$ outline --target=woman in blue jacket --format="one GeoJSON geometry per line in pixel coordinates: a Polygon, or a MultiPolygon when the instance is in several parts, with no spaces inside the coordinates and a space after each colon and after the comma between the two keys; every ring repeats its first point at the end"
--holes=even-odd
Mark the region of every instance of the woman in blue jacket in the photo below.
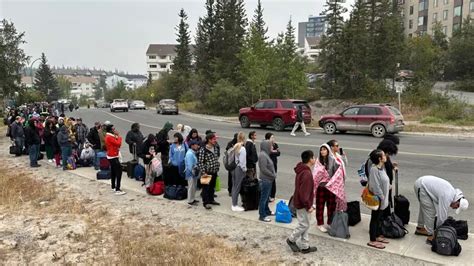
{"type": "Polygon", "coordinates": [[[169,168],[165,176],[165,185],[181,185],[186,186],[187,184],[184,173],[185,167],[185,158],[188,148],[184,142],[183,136],[179,133],[174,133],[174,143],[170,146],[169,155],[169,168]]]}

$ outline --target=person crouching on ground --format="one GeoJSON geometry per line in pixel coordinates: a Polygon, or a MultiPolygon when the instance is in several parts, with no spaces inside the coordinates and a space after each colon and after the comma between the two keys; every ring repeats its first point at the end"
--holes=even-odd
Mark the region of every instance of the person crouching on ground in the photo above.
{"type": "Polygon", "coordinates": [[[447,181],[439,177],[426,175],[419,178],[415,181],[414,190],[419,202],[419,208],[418,225],[415,234],[428,236],[427,242],[430,244],[433,238],[434,229],[443,224],[448,217],[448,211],[449,207],[456,210],[456,214],[459,214],[461,210],[466,210],[470,205],[460,189],[456,189],[447,181]]]}
{"type": "Polygon", "coordinates": [[[111,169],[111,188],[115,191],[115,195],[123,195],[127,193],[120,189],[121,184],[122,170],[121,165],[119,159],[119,155],[120,149],[122,142],[122,138],[116,130],[112,124],[106,125],[106,129],[105,144],[107,154],[107,158],[109,161],[111,169]]]}
{"type": "Polygon", "coordinates": [[[200,142],[196,140],[191,140],[189,143],[190,149],[186,152],[185,161],[185,177],[188,182],[188,195],[187,200],[189,205],[194,206],[200,202],[197,200],[195,200],[195,197],[199,175],[197,167],[197,158],[196,154],[199,150],[200,146],[200,142]]]}
{"type": "Polygon", "coordinates": [[[294,169],[296,174],[295,183],[295,188],[293,196],[293,202],[296,209],[298,224],[294,231],[286,241],[293,252],[302,252],[304,254],[317,251],[317,248],[309,246],[309,236],[308,232],[310,227],[309,214],[314,211],[313,201],[314,197],[314,193],[313,188],[314,184],[312,176],[312,169],[315,163],[314,153],[310,150],[302,152],[301,156],[302,162],[299,162],[294,169]],[[298,240],[301,240],[300,246],[296,245],[298,240]]]}
{"type": "Polygon", "coordinates": [[[389,178],[385,170],[384,165],[386,161],[386,157],[385,153],[381,150],[378,149],[371,152],[369,156],[371,161],[373,164],[369,171],[370,171],[368,183],[369,190],[376,196],[377,196],[380,201],[379,210],[372,210],[369,230],[370,238],[370,242],[366,245],[379,249],[385,249],[385,244],[389,243],[379,232],[380,223],[382,219],[384,210],[388,207],[389,199],[388,201],[389,189],[389,178]]]}
{"type": "Polygon", "coordinates": [[[272,149],[272,143],[268,140],[264,140],[260,145],[261,151],[259,155],[258,163],[260,172],[260,186],[261,192],[259,206],[259,221],[270,222],[271,220],[267,216],[273,215],[268,206],[270,196],[273,184],[276,178],[276,174],[273,162],[270,156],[272,149]]]}

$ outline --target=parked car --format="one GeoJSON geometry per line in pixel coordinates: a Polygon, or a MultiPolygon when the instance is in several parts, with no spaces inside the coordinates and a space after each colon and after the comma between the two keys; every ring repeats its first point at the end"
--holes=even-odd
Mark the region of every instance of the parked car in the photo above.
{"type": "Polygon", "coordinates": [[[146,106],[144,102],[139,100],[135,100],[130,103],[130,109],[135,110],[141,110],[139,109],[145,110],[146,108],[146,106]]]}
{"type": "Polygon", "coordinates": [[[403,117],[398,109],[388,104],[366,104],[352,106],[337,114],[323,115],[319,121],[319,126],[323,129],[326,134],[333,134],[337,132],[344,133],[348,131],[370,132],[375,137],[382,137],[387,133],[396,133],[404,130],[404,124],[403,117]]]}
{"type": "Polygon", "coordinates": [[[110,104],[110,108],[111,112],[114,112],[118,110],[121,110],[125,112],[128,112],[128,104],[126,100],[122,99],[114,99],[112,103],[110,104]]]}
{"type": "Polygon", "coordinates": [[[161,100],[160,100],[156,108],[157,109],[157,113],[166,114],[166,113],[173,114],[179,114],[179,111],[178,106],[175,100],[171,99],[163,99],[161,100]]]}
{"type": "Polygon", "coordinates": [[[413,79],[415,75],[413,71],[411,70],[399,70],[395,79],[397,81],[402,81],[409,80],[413,79]]]}
{"type": "Polygon", "coordinates": [[[241,108],[239,111],[239,120],[242,128],[247,128],[254,124],[260,125],[261,127],[272,126],[275,130],[280,131],[284,130],[288,126],[293,126],[296,122],[297,106],[303,106],[303,110],[304,122],[308,124],[312,122],[311,109],[307,101],[301,100],[294,100],[268,99],[259,101],[251,107],[241,108]]]}

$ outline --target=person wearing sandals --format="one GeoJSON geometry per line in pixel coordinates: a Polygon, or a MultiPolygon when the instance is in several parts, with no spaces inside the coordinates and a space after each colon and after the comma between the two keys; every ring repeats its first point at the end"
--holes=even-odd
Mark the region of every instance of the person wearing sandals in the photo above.
{"type": "Polygon", "coordinates": [[[372,210],[371,215],[369,230],[370,240],[366,245],[379,249],[385,249],[385,244],[389,243],[379,232],[379,226],[382,219],[384,210],[388,207],[389,199],[389,178],[385,170],[384,165],[387,159],[386,155],[382,150],[376,149],[371,152],[369,156],[370,159],[373,164],[370,169],[368,184],[368,188],[373,194],[379,198],[380,202],[379,209],[377,210],[372,210]]]}
{"type": "Polygon", "coordinates": [[[268,206],[272,186],[276,178],[276,174],[275,170],[274,165],[270,156],[272,148],[272,143],[268,140],[264,140],[260,145],[261,151],[259,155],[258,162],[260,173],[260,186],[261,192],[259,204],[259,220],[264,222],[268,222],[272,221],[267,217],[273,215],[268,206]]]}

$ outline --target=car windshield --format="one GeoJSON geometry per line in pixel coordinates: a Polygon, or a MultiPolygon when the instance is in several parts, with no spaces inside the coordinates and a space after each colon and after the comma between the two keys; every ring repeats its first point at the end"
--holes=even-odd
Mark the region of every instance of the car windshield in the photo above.
{"type": "Polygon", "coordinates": [[[135,101],[132,103],[137,104],[144,104],[144,102],[142,101],[135,101]]]}
{"type": "Polygon", "coordinates": [[[114,102],[125,102],[125,100],[121,99],[118,99],[114,100],[114,102]]]}
{"type": "Polygon", "coordinates": [[[392,106],[388,106],[389,110],[395,115],[400,116],[398,115],[402,115],[398,109],[392,106]]]}
{"type": "Polygon", "coordinates": [[[161,103],[164,104],[175,104],[175,101],[173,100],[165,100],[161,103]]]}

